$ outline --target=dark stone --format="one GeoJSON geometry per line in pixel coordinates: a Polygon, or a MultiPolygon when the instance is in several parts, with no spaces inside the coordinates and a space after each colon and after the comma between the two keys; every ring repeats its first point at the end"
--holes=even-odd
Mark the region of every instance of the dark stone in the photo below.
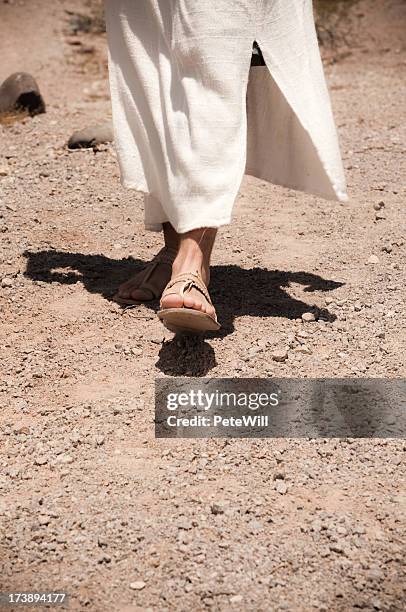
{"type": "Polygon", "coordinates": [[[68,142],[68,149],[91,148],[98,144],[108,143],[113,141],[113,129],[111,121],[103,124],[94,126],[77,131],[72,135],[68,142]]]}
{"type": "Polygon", "coordinates": [[[11,75],[6,79],[0,87],[0,113],[6,113],[16,111],[27,111],[31,116],[45,112],[45,103],[39,89],[37,82],[29,73],[19,72],[11,75]]]}

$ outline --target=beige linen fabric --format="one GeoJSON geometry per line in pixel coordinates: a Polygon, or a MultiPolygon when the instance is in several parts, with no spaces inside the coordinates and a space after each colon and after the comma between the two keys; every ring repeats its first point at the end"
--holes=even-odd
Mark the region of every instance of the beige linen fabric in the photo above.
{"type": "Polygon", "coordinates": [[[346,185],[335,125],[318,46],[311,0],[105,0],[109,53],[109,69],[115,142],[123,186],[145,192],[145,227],[151,230],[161,230],[163,222],[169,221],[179,233],[204,226],[217,227],[230,222],[233,207],[244,173],[253,175],[273,183],[336,200],[347,201],[346,185]],[[258,42],[267,66],[250,66],[253,40],[258,42]]]}

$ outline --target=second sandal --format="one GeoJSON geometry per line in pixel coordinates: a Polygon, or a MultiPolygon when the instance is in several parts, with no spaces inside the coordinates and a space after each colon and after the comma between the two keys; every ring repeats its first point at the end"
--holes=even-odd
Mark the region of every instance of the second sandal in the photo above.
{"type": "Polygon", "coordinates": [[[194,273],[182,273],[173,278],[167,285],[162,295],[161,302],[161,309],[157,314],[159,318],[168,329],[175,333],[196,334],[208,331],[216,331],[221,328],[216,316],[195,309],[186,307],[170,308],[162,309],[162,299],[171,294],[179,295],[182,297],[189,291],[194,288],[198,290],[205,298],[210,305],[212,304],[207,288],[198,272],[194,273]],[[175,285],[179,286],[175,291],[175,285]]]}

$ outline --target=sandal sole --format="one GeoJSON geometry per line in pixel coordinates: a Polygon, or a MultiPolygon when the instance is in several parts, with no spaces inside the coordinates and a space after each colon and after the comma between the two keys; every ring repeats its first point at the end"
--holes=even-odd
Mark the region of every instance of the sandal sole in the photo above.
{"type": "Polygon", "coordinates": [[[215,331],[219,330],[221,326],[208,314],[193,309],[183,308],[172,308],[158,311],[157,315],[167,329],[168,329],[176,334],[198,334],[210,331],[215,331]]]}
{"type": "Polygon", "coordinates": [[[120,297],[115,295],[111,299],[120,305],[142,305],[142,304],[155,302],[158,298],[154,298],[149,300],[140,300],[138,301],[129,299],[121,298],[120,297]]]}

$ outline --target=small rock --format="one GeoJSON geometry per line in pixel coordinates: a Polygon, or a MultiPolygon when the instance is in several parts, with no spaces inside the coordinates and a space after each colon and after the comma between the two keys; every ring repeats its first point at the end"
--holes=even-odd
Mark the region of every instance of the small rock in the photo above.
{"type": "Polygon", "coordinates": [[[225,504],[222,502],[214,502],[213,504],[212,502],[210,509],[212,514],[216,515],[221,514],[223,514],[225,510],[225,504]]]}
{"type": "Polygon", "coordinates": [[[243,600],[243,596],[241,595],[235,595],[230,597],[230,603],[241,603],[243,600]]]}
{"type": "Polygon", "coordinates": [[[381,250],[384,252],[391,253],[393,249],[392,245],[389,243],[384,245],[383,245],[381,250]]]}
{"type": "Polygon", "coordinates": [[[368,577],[372,580],[375,580],[380,581],[384,579],[384,575],[383,571],[378,568],[372,567],[374,568],[369,569],[367,573],[368,577]]]}
{"type": "Polygon", "coordinates": [[[314,322],[316,319],[315,315],[311,312],[304,312],[301,317],[304,322],[314,322]]]}
{"type": "Polygon", "coordinates": [[[102,435],[97,435],[95,439],[97,447],[103,445],[105,441],[105,437],[102,435]]]}
{"type": "Polygon", "coordinates": [[[354,306],[354,311],[358,312],[362,310],[362,305],[358,300],[356,303],[355,301],[353,308],[354,306]]]}
{"type": "Polygon", "coordinates": [[[371,255],[367,261],[368,264],[378,264],[379,262],[379,258],[375,255],[371,255]]]}
{"type": "Polygon", "coordinates": [[[2,165],[1,167],[0,165],[0,176],[4,177],[9,175],[9,170],[7,166],[2,165]]]}
{"type": "Polygon", "coordinates": [[[150,341],[155,344],[159,344],[158,345],[162,344],[164,340],[163,333],[159,332],[160,333],[155,333],[150,336],[150,341]]]}
{"type": "Polygon", "coordinates": [[[100,536],[99,535],[97,542],[98,540],[98,546],[101,548],[107,548],[108,544],[107,540],[100,536]]]}
{"type": "Polygon", "coordinates": [[[98,125],[83,129],[73,133],[68,142],[68,149],[91,148],[98,144],[108,143],[113,141],[113,129],[111,121],[103,124],[98,125]]]}
{"type": "Polygon", "coordinates": [[[382,201],[376,203],[375,202],[373,206],[374,210],[379,211],[385,206],[385,203],[382,201]]]}
{"type": "Polygon", "coordinates": [[[14,283],[14,279],[9,277],[4,277],[1,282],[1,286],[4,288],[8,288],[12,287],[14,283]]]}
{"type": "Polygon", "coordinates": [[[63,464],[72,464],[74,460],[73,457],[67,454],[62,454],[59,458],[59,462],[63,464]]]}
{"type": "Polygon", "coordinates": [[[296,335],[297,337],[298,338],[305,339],[309,338],[309,333],[307,332],[303,329],[302,329],[298,331],[296,335]]]}
{"type": "Polygon", "coordinates": [[[185,531],[190,530],[191,530],[193,526],[191,521],[185,518],[181,518],[178,522],[177,525],[178,529],[185,530],[185,531]]]}
{"type": "Polygon", "coordinates": [[[143,590],[146,585],[147,584],[143,581],[137,581],[130,583],[129,587],[133,590],[143,590]]]}
{"type": "Polygon", "coordinates": [[[28,435],[30,432],[30,430],[28,426],[23,424],[19,424],[21,425],[16,425],[13,430],[15,434],[23,434],[28,435]]]}
{"type": "Polygon", "coordinates": [[[35,80],[30,74],[22,72],[12,73],[0,86],[0,113],[5,113],[17,110],[23,110],[28,111],[31,116],[45,112],[45,103],[39,89],[38,85],[35,80]]]}
{"type": "Polygon", "coordinates": [[[263,525],[260,521],[254,520],[253,520],[248,524],[249,530],[250,528],[251,533],[256,533],[263,530],[263,525]]]}
{"type": "Polygon", "coordinates": [[[41,466],[46,464],[48,461],[48,459],[46,457],[42,456],[38,457],[37,456],[34,460],[35,465],[41,466]]]}
{"type": "Polygon", "coordinates": [[[386,218],[386,214],[383,212],[377,212],[375,215],[375,219],[378,220],[385,220],[386,218]]]}
{"type": "Polygon", "coordinates": [[[45,526],[49,524],[51,519],[50,518],[48,515],[40,515],[38,519],[38,522],[40,526],[45,526]]]}
{"type": "Polygon", "coordinates": [[[329,549],[333,552],[337,553],[338,554],[343,554],[344,552],[344,548],[340,544],[336,543],[329,545],[329,549]]]}
{"type": "Polygon", "coordinates": [[[20,473],[20,468],[16,466],[13,466],[9,468],[8,473],[10,477],[14,479],[18,477],[20,473]]]}
{"type": "Polygon", "coordinates": [[[288,488],[286,482],[283,480],[278,479],[275,483],[275,490],[282,495],[287,493],[288,488]]]}
{"type": "Polygon", "coordinates": [[[288,350],[285,348],[281,349],[277,349],[273,351],[271,356],[273,361],[279,362],[283,362],[287,360],[288,356],[288,350]]]}

